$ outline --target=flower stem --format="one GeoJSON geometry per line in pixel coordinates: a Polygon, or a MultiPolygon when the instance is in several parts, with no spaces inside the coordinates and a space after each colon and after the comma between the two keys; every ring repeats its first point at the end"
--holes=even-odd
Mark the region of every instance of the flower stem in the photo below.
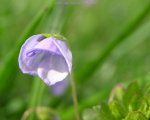
{"type": "Polygon", "coordinates": [[[31,113],[29,119],[30,120],[34,120],[35,114],[35,108],[40,105],[42,96],[44,91],[44,84],[42,84],[41,80],[39,78],[35,77],[33,84],[33,87],[31,95],[31,101],[29,107],[31,110],[32,108],[34,112],[31,113]]]}
{"type": "Polygon", "coordinates": [[[77,94],[76,90],[77,92],[76,87],[76,82],[75,84],[73,73],[71,75],[71,82],[72,94],[74,106],[74,110],[76,118],[76,120],[80,120],[80,116],[78,104],[77,94]]]}

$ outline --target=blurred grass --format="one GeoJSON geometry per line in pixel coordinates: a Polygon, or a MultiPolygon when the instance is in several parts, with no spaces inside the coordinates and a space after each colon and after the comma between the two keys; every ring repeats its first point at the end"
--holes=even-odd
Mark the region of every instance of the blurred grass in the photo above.
{"type": "Polygon", "coordinates": [[[39,13],[35,17],[31,23],[30,21],[30,23],[23,34],[19,40],[16,44],[15,49],[10,52],[10,54],[8,54],[4,60],[0,70],[0,79],[2,83],[0,86],[0,92],[2,95],[3,91],[7,91],[7,88],[11,87],[11,86],[13,83],[13,81],[11,80],[15,79],[17,73],[16,73],[13,72],[15,68],[17,71],[18,66],[17,65],[17,59],[19,52],[21,46],[27,38],[29,36],[33,33],[43,17],[46,15],[44,14],[48,15],[51,11],[53,7],[53,0],[52,2],[49,6],[51,7],[45,7],[44,10],[41,11],[40,9],[39,13]]]}
{"type": "Polygon", "coordinates": [[[138,15],[135,19],[136,20],[131,21],[131,23],[129,23],[129,26],[128,24],[124,31],[119,34],[116,39],[112,40],[112,42],[108,44],[99,56],[94,61],[90,62],[84,70],[81,70],[81,72],[79,72],[79,77],[76,78],[80,80],[80,81],[85,79],[83,78],[86,78],[86,81],[88,77],[89,79],[91,75],[92,76],[98,68],[100,66],[113,50],[114,49],[122,42],[133,32],[136,30],[134,29],[137,29],[144,19],[146,16],[147,18],[147,16],[150,11],[150,3],[149,3],[142,12],[142,13],[138,15]]]}
{"type": "MultiPolygon", "coordinates": [[[[68,38],[68,42],[73,52],[73,66],[77,83],[80,108],[81,112],[84,108],[92,106],[102,101],[107,99],[110,89],[119,82],[129,81],[148,74],[150,69],[149,65],[150,57],[149,53],[150,49],[150,37],[149,33],[150,29],[150,4],[149,0],[128,0],[124,1],[116,0],[97,0],[96,3],[90,6],[82,4],[63,4],[63,0],[58,4],[52,5],[52,12],[41,14],[41,12],[46,5],[50,7],[50,2],[47,0],[43,2],[42,0],[28,0],[24,1],[14,0],[11,1],[7,0],[1,0],[0,3],[0,44],[0,86],[1,90],[0,95],[0,116],[1,120],[6,120],[8,119],[13,120],[20,119],[25,110],[27,110],[32,98],[31,92],[34,85],[35,80],[27,75],[23,75],[18,69],[17,63],[17,59],[19,47],[26,38],[33,34],[54,32],[58,32],[68,38]],[[36,23],[34,18],[38,13],[41,17],[36,23]],[[14,58],[9,54],[14,51],[15,53],[14,58]],[[58,8],[63,6],[63,12],[58,8]],[[5,63],[6,58],[11,62],[5,63]],[[21,42],[17,40],[21,37],[21,42]],[[4,67],[6,71],[1,71],[4,67]],[[27,27],[28,25],[33,27],[27,27]],[[10,60],[11,56],[13,60],[10,60]],[[117,43],[121,42],[121,44],[117,43]]],[[[45,85],[40,105],[56,108],[60,114],[60,117],[65,120],[73,118],[73,107],[70,92],[70,87],[68,90],[63,96],[55,97],[50,93],[49,88],[45,85]]]]}

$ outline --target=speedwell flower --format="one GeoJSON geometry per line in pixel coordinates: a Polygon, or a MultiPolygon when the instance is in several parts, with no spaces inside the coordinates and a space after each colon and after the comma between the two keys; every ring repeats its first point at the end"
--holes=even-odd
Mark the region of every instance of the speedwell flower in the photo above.
{"type": "Polygon", "coordinates": [[[18,61],[19,61],[19,66],[22,72],[25,73],[38,76],[48,85],[54,85],[54,84],[63,80],[68,76],[71,71],[72,65],[72,56],[71,52],[68,47],[66,43],[55,36],[49,36],[40,34],[38,35],[34,35],[28,39],[26,41],[21,48],[18,61]]]}

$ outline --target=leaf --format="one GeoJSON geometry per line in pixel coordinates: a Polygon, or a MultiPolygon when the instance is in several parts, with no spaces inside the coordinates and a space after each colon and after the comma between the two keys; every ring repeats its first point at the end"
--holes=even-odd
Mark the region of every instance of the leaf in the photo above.
{"type": "Polygon", "coordinates": [[[100,116],[100,120],[116,120],[114,116],[112,114],[107,104],[103,103],[100,105],[100,113],[99,111],[100,116]]]}
{"type": "Polygon", "coordinates": [[[122,101],[123,100],[123,96],[125,92],[125,89],[123,84],[119,84],[115,86],[112,90],[109,97],[109,102],[114,101],[112,100],[117,100],[122,101]]]}
{"type": "Polygon", "coordinates": [[[139,111],[141,111],[146,117],[150,119],[150,94],[149,96],[145,96],[143,99],[142,103],[139,109],[139,111]]]}
{"type": "Polygon", "coordinates": [[[132,112],[127,115],[125,119],[122,120],[148,120],[141,112],[137,111],[136,112],[132,112]]]}
{"type": "Polygon", "coordinates": [[[118,119],[124,118],[126,116],[127,112],[124,107],[121,103],[122,102],[120,102],[116,100],[112,101],[109,103],[109,105],[110,109],[114,117],[118,119]]]}
{"type": "Polygon", "coordinates": [[[144,90],[143,91],[145,96],[150,95],[150,84],[148,84],[144,86],[144,90]]]}
{"type": "Polygon", "coordinates": [[[99,114],[92,109],[87,109],[83,112],[83,116],[82,114],[83,117],[83,120],[99,120],[99,114]]]}
{"type": "Polygon", "coordinates": [[[83,115],[83,120],[116,120],[111,113],[111,112],[107,104],[103,103],[100,105],[94,106],[93,109],[87,109],[84,111],[82,117],[83,115]]]}
{"type": "Polygon", "coordinates": [[[116,93],[120,90],[120,86],[118,90],[118,86],[113,88],[111,95],[111,99],[108,103],[103,103],[100,105],[93,108],[99,115],[99,120],[146,120],[150,119],[150,84],[146,84],[146,83],[142,86],[143,85],[138,85],[140,84],[136,81],[134,81],[130,83],[125,90],[121,92],[121,96],[123,96],[123,99],[119,97],[118,98],[116,93]]]}
{"type": "Polygon", "coordinates": [[[125,106],[129,106],[128,107],[127,109],[134,110],[138,108],[138,104],[140,104],[140,101],[142,97],[142,94],[139,87],[138,83],[135,81],[133,82],[131,82],[128,86],[126,90],[126,92],[123,97],[123,102],[125,106]]]}

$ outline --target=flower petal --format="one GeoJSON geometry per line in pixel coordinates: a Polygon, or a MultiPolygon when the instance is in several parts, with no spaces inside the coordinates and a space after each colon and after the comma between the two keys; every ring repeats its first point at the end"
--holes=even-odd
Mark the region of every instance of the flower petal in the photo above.
{"type": "Polygon", "coordinates": [[[64,57],[59,55],[53,54],[49,54],[48,56],[43,59],[39,65],[38,70],[37,68],[37,72],[40,78],[41,77],[43,79],[46,84],[51,85],[55,84],[55,83],[63,80],[67,77],[69,72],[68,67],[64,58],[62,58],[64,57]]]}
{"type": "Polygon", "coordinates": [[[28,51],[27,50],[27,55],[31,55],[29,54],[34,55],[33,52],[34,54],[36,50],[38,50],[50,52],[52,53],[61,55],[60,51],[59,50],[55,44],[54,45],[54,41],[53,37],[49,37],[51,38],[46,38],[42,41],[40,42],[31,49],[28,51]]]}
{"type": "Polygon", "coordinates": [[[55,44],[58,48],[61,53],[65,59],[67,63],[70,74],[71,73],[72,63],[72,56],[71,52],[68,48],[65,42],[60,40],[57,40],[57,38],[54,42],[55,44]]]}
{"type": "Polygon", "coordinates": [[[57,96],[59,96],[63,94],[67,88],[69,81],[68,82],[68,77],[62,81],[58,82],[54,85],[51,86],[52,93],[57,96]]]}
{"type": "Polygon", "coordinates": [[[19,62],[19,66],[23,73],[35,74],[35,71],[27,66],[26,64],[27,56],[26,55],[27,51],[29,51],[30,50],[42,40],[45,38],[44,36],[40,35],[35,35],[33,36],[26,40],[26,41],[21,48],[19,56],[19,60],[18,58],[19,62]]]}

